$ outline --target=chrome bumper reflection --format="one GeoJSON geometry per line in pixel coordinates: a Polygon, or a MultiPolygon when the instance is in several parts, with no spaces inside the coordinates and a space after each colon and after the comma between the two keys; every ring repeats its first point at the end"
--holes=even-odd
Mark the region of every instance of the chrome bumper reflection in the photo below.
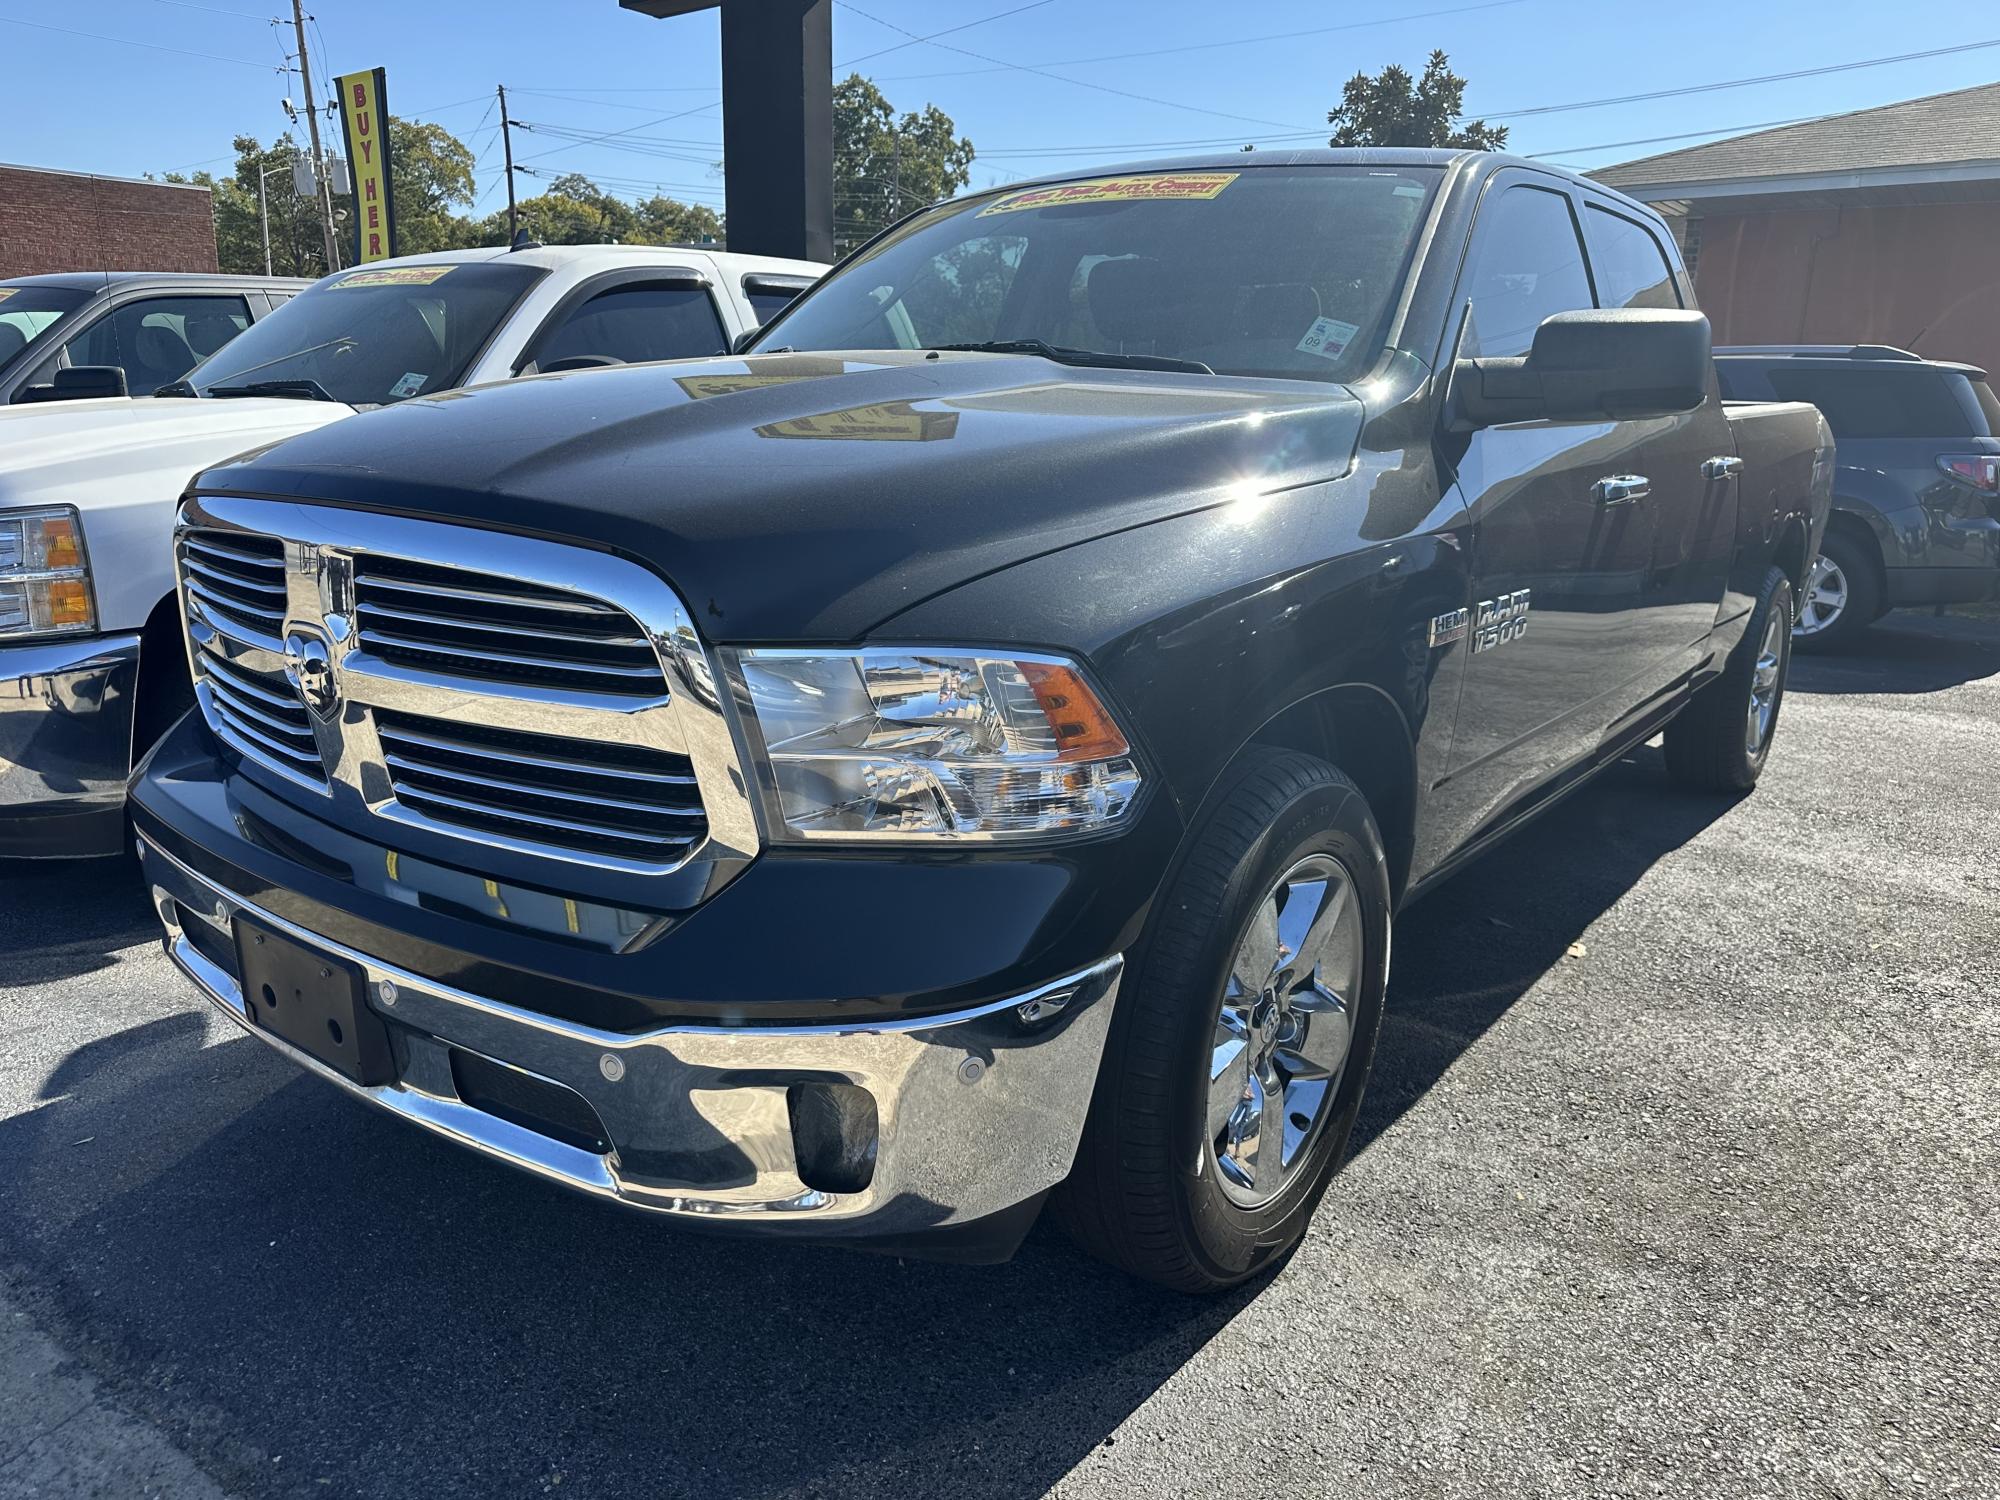
{"type": "Polygon", "coordinates": [[[910,1022],[764,1028],[677,1026],[635,1035],[594,1030],[479,997],[326,940],[232,895],[143,839],[139,850],[171,958],[226,1015],[302,1067],[396,1115],[547,1179],[649,1211],[754,1226],[792,1222],[813,1236],[902,1234],[977,1220],[1022,1202],[1061,1180],[1071,1166],[1095,1080],[1122,968],[1119,955],[1048,985],[967,1011],[910,1022]],[[236,978],[203,953],[184,926],[196,918],[226,939],[238,914],[361,967],[370,1006],[395,1033],[399,1079],[377,1088],[358,1085],[249,1021],[236,978]],[[872,1180],[852,1192],[813,1187],[802,1177],[788,1090],[810,1084],[854,1085],[873,1098],[875,1118],[872,1180]],[[453,1050],[498,1062],[572,1091],[595,1111],[610,1149],[599,1154],[467,1104],[453,1083],[453,1050]]]}
{"type": "MultiPolygon", "coordinates": [[[[0,819],[12,820],[50,814],[122,808],[132,761],[132,725],[140,646],[137,634],[37,644],[0,646],[0,819]]],[[[17,848],[9,846],[3,852],[63,854],[64,848],[17,848]]]]}

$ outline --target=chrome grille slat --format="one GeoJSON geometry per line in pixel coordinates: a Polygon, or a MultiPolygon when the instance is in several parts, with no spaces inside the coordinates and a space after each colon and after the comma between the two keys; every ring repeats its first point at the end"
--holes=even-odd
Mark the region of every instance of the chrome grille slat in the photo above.
{"type": "Polygon", "coordinates": [[[253,700],[237,692],[221,677],[212,675],[208,680],[210,691],[223,706],[238,717],[292,744],[301,754],[318,761],[317,744],[309,724],[296,723],[288,716],[273,713],[268,709],[259,707],[253,700]]]}
{"type": "Polygon", "coordinates": [[[395,741],[503,763],[559,772],[577,773],[615,780],[637,780],[692,788],[697,785],[695,776],[667,774],[609,764],[593,764],[583,760],[529,752],[514,748],[502,749],[479,746],[470,741],[446,739],[407,727],[391,727],[387,721],[378,721],[378,729],[385,742],[395,741]]]}
{"type": "Polygon", "coordinates": [[[205,562],[194,556],[190,556],[185,559],[187,567],[196,574],[220,584],[258,592],[277,595],[281,603],[285,594],[285,588],[282,582],[259,582],[238,576],[205,562]]]}
{"type": "Polygon", "coordinates": [[[182,541],[186,548],[260,567],[278,566],[282,571],[283,560],[281,551],[276,555],[218,541],[214,533],[195,531],[184,534],[182,541]]]}
{"type": "Polygon", "coordinates": [[[241,719],[233,709],[215,693],[211,684],[211,700],[216,714],[230,731],[269,752],[317,772],[321,769],[318,751],[305,752],[275,739],[241,719]]]}
{"type": "MultiPolygon", "coordinates": [[[[448,616],[382,605],[363,600],[358,607],[362,618],[376,617],[492,634],[519,635],[520,626],[467,619],[455,619],[448,616]]],[[[536,639],[578,644],[640,649],[650,652],[650,645],[641,635],[603,636],[569,632],[538,625],[535,630],[536,639]]]]}
{"type": "Polygon", "coordinates": [[[663,686],[659,666],[629,666],[593,662],[586,665],[574,661],[519,652],[501,652],[466,646],[449,645],[371,629],[364,626],[357,633],[363,644],[389,649],[383,655],[392,656],[398,652],[411,652],[427,656],[460,657],[473,664],[489,663],[592,677],[608,676],[638,682],[649,682],[663,686]]]}
{"type": "Polygon", "coordinates": [[[606,825],[554,817],[526,809],[513,809],[429,791],[404,787],[399,790],[399,800],[415,804],[434,803],[453,810],[498,821],[514,823],[546,833],[550,829],[649,848],[685,848],[694,841],[695,834],[663,835],[633,832],[606,825]]]}
{"type": "Polygon", "coordinates": [[[370,575],[361,584],[368,591],[382,590],[428,597],[443,597],[503,607],[521,607],[606,618],[624,618],[623,612],[612,606],[580,598],[547,598],[491,589],[481,589],[436,582],[417,582],[370,575]]]}
{"type": "Polygon", "coordinates": [[[227,599],[210,592],[194,579],[187,579],[184,585],[189,595],[204,605],[204,615],[216,628],[254,645],[268,645],[279,638],[283,628],[281,611],[269,615],[268,628],[261,627],[251,616],[257,613],[244,607],[240,602],[227,599]]]}
{"type": "MultiPolygon", "coordinates": [[[[699,808],[667,806],[591,793],[527,784],[485,773],[475,776],[434,763],[428,763],[390,752],[384,758],[390,768],[440,780],[448,780],[472,787],[488,787],[534,797],[551,797],[563,802],[633,812],[651,816],[685,819],[700,819],[699,808]]],[[[522,809],[532,815],[533,809],[522,809]]]]}
{"type": "Polygon", "coordinates": [[[277,708],[291,712],[299,711],[300,705],[295,695],[288,696],[258,682],[255,675],[247,669],[236,667],[214,652],[204,648],[201,655],[203,669],[210,677],[236,692],[259,700],[277,708]]]}

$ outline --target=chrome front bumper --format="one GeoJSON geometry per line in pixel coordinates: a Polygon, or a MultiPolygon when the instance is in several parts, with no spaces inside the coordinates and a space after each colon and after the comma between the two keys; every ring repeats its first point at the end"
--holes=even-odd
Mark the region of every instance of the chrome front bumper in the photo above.
{"type": "Polygon", "coordinates": [[[114,854],[122,848],[126,782],[131,770],[134,706],[141,641],[137,634],[0,647],[0,856],[53,857],[114,854]]]}
{"type": "Polygon", "coordinates": [[[753,1229],[789,1225],[806,1238],[897,1238],[977,1223],[1035,1198],[1069,1172],[1096,1077],[1123,964],[1115,955],[1080,973],[961,1013],[906,1022],[770,1028],[679,1026],[632,1034],[593,1030],[488,1000],[319,937],[233,895],[142,838],[139,852],[171,958],[225,1014],[297,1064],[393,1114],[551,1181],[655,1213],[753,1229]],[[237,979],[196,942],[233,952],[232,926],[238,915],[360,968],[368,1006],[391,1027],[398,1077],[386,1086],[363,1086],[303,1053],[250,1020],[237,979]],[[455,1082],[453,1053],[493,1062],[574,1094],[601,1121],[603,1150],[584,1149],[467,1103],[455,1082]],[[865,1183],[839,1189],[811,1185],[798,1106],[799,1090],[830,1085],[865,1090],[873,1115],[849,1143],[873,1165],[865,1183]]]}

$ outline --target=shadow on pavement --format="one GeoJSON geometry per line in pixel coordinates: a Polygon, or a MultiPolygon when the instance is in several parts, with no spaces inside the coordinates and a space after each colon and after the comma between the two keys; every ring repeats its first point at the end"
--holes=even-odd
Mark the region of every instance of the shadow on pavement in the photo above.
{"type": "MultiPolygon", "coordinates": [[[[964,1268],[685,1233],[537,1183],[357,1106],[241,1037],[203,1049],[201,1027],[174,1016],[85,1045],[61,1065],[48,1087],[72,1097],[0,1124],[0,1252],[24,1264],[70,1349],[229,1483],[250,1494],[860,1494],[1033,1495],[1053,1486],[1225,1326],[1255,1291],[1207,1303],[1159,1292],[1085,1259],[1044,1228],[1008,1266],[964,1268]]],[[[1382,1058],[1358,1142],[1373,1142],[1660,856],[1697,833],[1730,805],[1666,792],[1655,751],[1640,752],[1412,912],[1402,926],[1382,1058]]]]}
{"type": "Polygon", "coordinates": [[[1929,694],[2000,674],[2000,621],[1955,617],[1932,618],[1912,613],[1892,613],[1842,653],[1795,653],[1788,685],[1791,692],[1818,694],[1929,694]]]}
{"type": "Polygon", "coordinates": [[[54,861],[0,860],[0,990],[50,982],[109,967],[116,951],[159,936],[159,924],[146,899],[134,860],[122,858],[54,861]]]}

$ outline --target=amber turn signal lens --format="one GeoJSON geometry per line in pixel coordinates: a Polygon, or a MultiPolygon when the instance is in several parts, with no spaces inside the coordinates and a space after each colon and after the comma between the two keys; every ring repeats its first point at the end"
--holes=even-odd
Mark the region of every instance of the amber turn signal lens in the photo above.
{"type": "Polygon", "coordinates": [[[35,529],[40,539],[41,567],[51,570],[77,568],[84,564],[76,522],[65,517],[52,517],[42,520],[35,529]]]}
{"type": "Polygon", "coordinates": [[[37,585],[35,591],[40,594],[40,609],[34,612],[40,629],[55,630],[90,626],[92,622],[91,601],[87,584],[81,579],[46,580],[37,585]]]}
{"type": "Polygon", "coordinates": [[[1059,760],[1095,760],[1128,753],[1127,741],[1097,697],[1071,667],[1023,660],[1018,665],[1055,733],[1059,760]]]}

